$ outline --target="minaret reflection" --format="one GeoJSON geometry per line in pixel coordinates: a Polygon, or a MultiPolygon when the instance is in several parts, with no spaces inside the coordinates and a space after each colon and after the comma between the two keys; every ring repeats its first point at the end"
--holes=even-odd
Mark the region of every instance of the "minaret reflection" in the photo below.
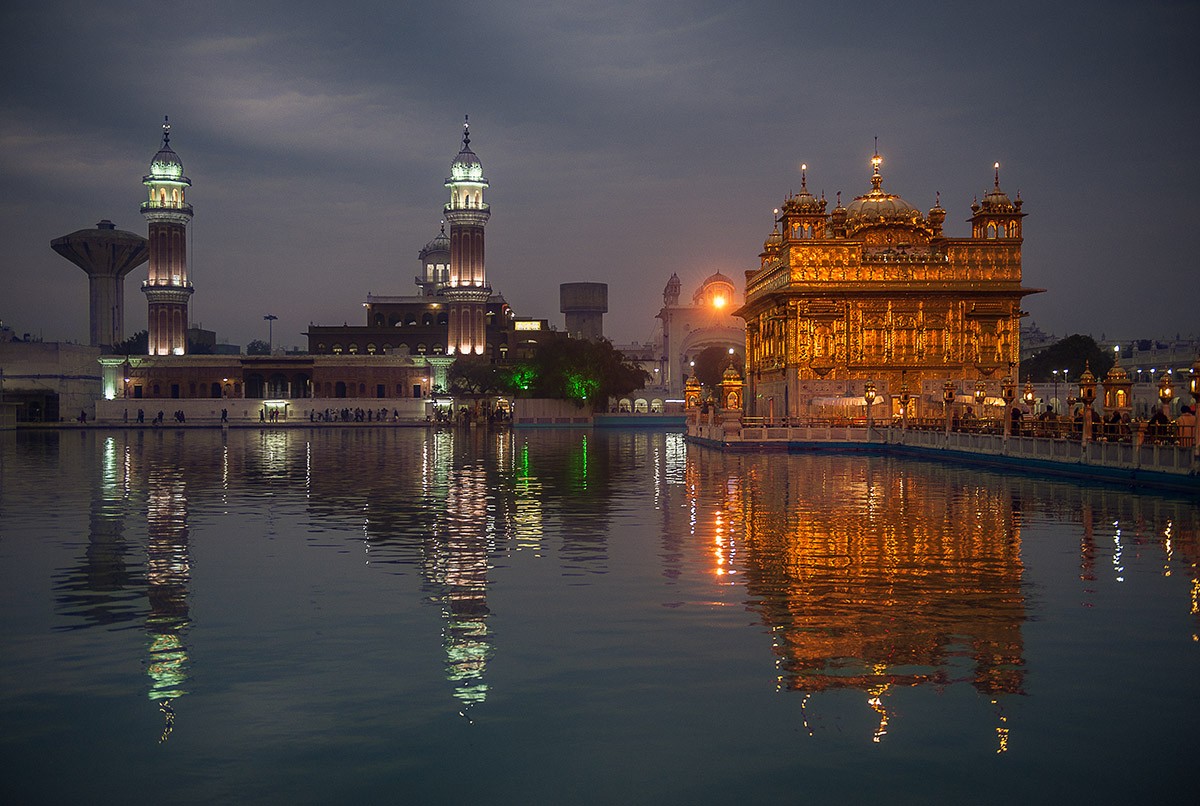
{"type": "Polygon", "coordinates": [[[65,569],[57,575],[55,582],[57,608],[59,613],[72,619],[72,623],[63,626],[59,629],[79,629],[94,626],[111,626],[138,618],[142,612],[142,580],[125,535],[125,522],[129,506],[130,450],[113,436],[106,436],[100,445],[99,472],[92,482],[88,542],[79,567],[65,569]]]}
{"type": "MultiPolygon", "coordinates": [[[[92,489],[88,543],[79,568],[64,569],[56,578],[58,612],[71,620],[61,629],[77,629],[95,626],[112,627],[144,616],[148,639],[146,671],[151,681],[148,696],[157,703],[165,719],[160,741],[168,739],[174,727],[173,701],[186,692],[187,650],[183,637],[190,622],[187,601],[189,574],[187,507],[182,463],[175,456],[147,458],[148,453],[162,449],[160,444],[147,452],[145,434],[138,433],[131,442],[105,435],[99,445],[98,475],[92,489]],[[143,567],[126,537],[127,519],[135,512],[137,498],[144,488],[146,496],[146,549],[143,567]]],[[[162,441],[158,433],[151,438],[162,441]]]]}
{"type": "Polygon", "coordinates": [[[489,494],[485,461],[472,450],[459,462],[455,461],[455,439],[472,440],[472,434],[458,435],[454,432],[436,432],[431,436],[435,448],[422,465],[426,474],[423,487],[433,499],[427,502],[439,510],[432,523],[423,558],[425,580],[436,589],[432,599],[440,605],[444,622],[442,636],[446,662],[445,670],[461,708],[460,713],[467,717],[469,708],[486,700],[488,688],[485,678],[487,664],[492,654],[488,621],[491,612],[487,604],[489,560],[495,537],[495,520],[488,511],[493,504],[489,494]],[[440,497],[445,502],[439,507],[435,501],[440,497]]]}
{"type": "Polygon", "coordinates": [[[151,679],[149,699],[157,701],[166,721],[159,741],[166,741],[174,727],[173,702],[186,693],[188,658],[185,636],[190,621],[187,597],[190,578],[186,488],[182,469],[173,463],[163,462],[150,468],[147,481],[147,595],[149,610],[146,621],[146,630],[149,637],[147,673],[151,679]]]}

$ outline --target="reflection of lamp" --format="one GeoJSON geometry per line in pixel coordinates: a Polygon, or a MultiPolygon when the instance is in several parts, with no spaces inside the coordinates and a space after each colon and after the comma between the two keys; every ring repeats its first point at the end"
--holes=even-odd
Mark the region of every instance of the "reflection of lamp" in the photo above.
{"type": "Polygon", "coordinates": [[[1012,419],[1011,406],[1016,396],[1016,385],[1011,375],[1002,379],[1001,386],[1001,396],[1005,404],[1005,408],[1003,413],[1004,431],[1004,436],[1006,441],[1011,432],[1012,419]]]}
{"type": "Polygon", "coordinates": [[[954,401],[956,391],[954,381],[948,380],[943,383],[943,399],[944,407],[945,429],[946,433],[949,434],[951,421],[951,405],[954,401]]]}

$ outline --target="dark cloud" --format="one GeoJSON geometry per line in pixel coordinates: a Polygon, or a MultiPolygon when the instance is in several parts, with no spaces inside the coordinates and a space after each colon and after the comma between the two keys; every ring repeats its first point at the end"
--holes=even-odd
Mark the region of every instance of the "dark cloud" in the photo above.
{"type": "MultiPolygon", "coordinates": [[[[435,234],[463,113],[471,114],[474,146],[492,183],[488,276],[520,313],[558,319],[557,283],[589,279],[610,283],[609,333],[621,341],[650,337],[665,278],[677,271],[689,287],[718,270],[735,277],[755,265],[774,207],[799,184],[799,162],[809,163],[810,188],[849,199],[869,188],[867,159],[878,134],[887,188],[925,209],[940,190],[951,234],[965,234],[971,199],[991,186],[991,162],[1000,160],[1004,188],[1026,200],[1025,281],[1051,290],[1027,304],[1045,330],[1136,336],[1196,332],[1194,294],[1181,291],[1195,272],[1184,219],[1197,171],[1189,153],[1198,58],[1189,38],[1200,20],[1196,4],[860,4],[651,2],[381,3],[211,3],[187,5],[148,3],[33,3],[3,10],[0,98],[0,226],[7,244],[0,319],[48,338],[86,338],[87,285],[81,273],[48,249],[49,239],[107,218],[140,232],[141,177],[158,145],[161,116],[172,116],[174,144],[193,183],[193,318],[237,343],[261,336],[263,313],[278,314],[277,340],[298,344],[307,323],[356,322],[366,293],[410,293],[418,249],[435,234]]],[[[127,330],[143,327],[146,306],[133,281],[127,283],[127,330]]]]}

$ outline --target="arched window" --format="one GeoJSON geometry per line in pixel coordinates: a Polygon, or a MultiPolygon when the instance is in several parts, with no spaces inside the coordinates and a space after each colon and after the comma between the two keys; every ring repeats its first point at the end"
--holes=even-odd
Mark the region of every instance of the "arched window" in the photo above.
{"type": "Polygon", "coordinates": [[[380,327],[384,326],[385,320],[383,314],[377,312],[374,316],[374,325],[380,327]]]}
{"type": "Polygon", "coordinates": [[[341,354],[343,351],[343,346],[339,343],[334,343],[332,347],[332,354],[341,354]]]}
{"type": "Polygon", "coordinates": [[[375,354],[377,350],[376,344],[372,342],[367,344],[367,353],[371,355],[375,354]]]}
{"type": "Polygon", "coordinates": [[[396,314],[391,314],[388,319],[388,325],[394,327],[399,326],[400,322],[400,317],[396,314]]]}
{"type": "Polygon", "coordinates": [[[422,325],[427,326],[433,326],[433,317],[431,313],[425,313],[422,318],[422,325]]]}
{"type": "Polygon", "coordinates": [[[424,355],[427,351],[427,347],[425,343],[418,343],[416,350],[419,355],[424,355]]]}
{"type": "Polygon", "coordinates": [[[358,347],[357,343],[351,343],[348,348],[348,352],[351,354],[358,354],[358,347]]]}

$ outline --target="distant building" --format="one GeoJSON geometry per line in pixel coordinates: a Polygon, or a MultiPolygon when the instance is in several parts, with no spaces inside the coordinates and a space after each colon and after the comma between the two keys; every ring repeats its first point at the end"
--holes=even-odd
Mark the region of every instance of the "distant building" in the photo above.
{"type": "Polygon", "coordinates": [[[734,315],[738,307],[738,296],[732,278],[718,272],[705,279],[693,294],[690,304],[680,303],[682,282],[674,272],[664,288],[663,306],[657,316],[661,324],[660,360],[661,368],[659,384],[674,397],[681,396],[685,380],[691,373],[691,363],[700,352],[711,346],[734,350],[740,354],[745,348],[745,329],[743,321],[734,315]]]}
{"type": "Polygon", "coordinates": [[[419,269],[415,279],[417,293],[409,295],[368,295],[363,305],[365,324],[336,326],[310,325],[307,332],[309,353],[323,355],[402,355],[433,358],[439,367],[447,367],[457,355],[475,355],[499,362],[523,355],[536,340],[537,333],[550,329],[546,320],[519,320],[500,293],[493,290],[487,280],[484,256],[484,230],[491,213],[483,194],[488,185],[479,160],[470,147],[469,129],[464,123],[462,147],[453,160],[445,183],[451,198],[442,210],[451,232],[444,228],[418,252],[419,269]]]}
{"type": "Polygon", "coordinates": [[[560,311],[565,315],[565,332],[573,338],[596,340],[603,338],[603,316],[608,310],[608,286],[604,283],[586,282],[560,283],[560,311]]]}
{"type": "Polygon", "coordinates": [[[5,403],[17,405],[16,418],[18,422],[54,422],[77,419],[82,410],[91,420],[95,413],[95,402],[101,389],[101,375],[96,362],[100,352],[100,348],[61,342],[45,342],[12,338],[12,331],[5,327],[0,335],[0,397],[5,403]]]}
{"type": "Polygon", "coordinates": [[[939,389],[947,379],[963,387],[982,379],[998,395],[1000,380],[1019,364],[1022,298],[1039,290],[1021,285],[1022,200],[1011,200],[1000,187],[998,163],[993,188],[971,207],[971,237],[950,239],[942,233],[946,212],[937,200],[927,215],[882,188],[879,154],[872,158],[871,190],[827,214],[825,200],[809,193],[803,172],[800,193],[785,200],[761,254],[759,269],[746,272],[746,303],[736,313],[746,321],[746,413],[771,417],[800,414],[817,382],[838,381],[856,396],[867,379],[877,383],[887,413],[899,412],[898,393],[905,384],[914,395],[939,389]]]}

